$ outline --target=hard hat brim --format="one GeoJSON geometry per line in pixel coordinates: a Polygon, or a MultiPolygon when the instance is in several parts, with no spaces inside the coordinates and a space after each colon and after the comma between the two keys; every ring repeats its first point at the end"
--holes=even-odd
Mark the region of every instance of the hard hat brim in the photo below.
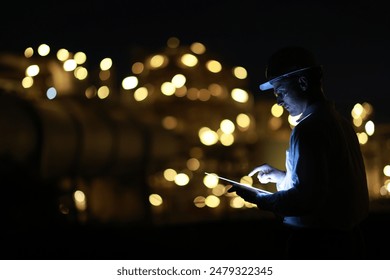
{"type": "Polygon", "coordinates": [[[274,88],[272,84],[277,81],[281,79],[289,77],[311,69],[319,67],[317,66],[310,66],[312,67],[307,67],[292,71],[281,75],[273,78],[266,82],[259,85],[260,90],[264,91],[267,90],[274,88]]]}

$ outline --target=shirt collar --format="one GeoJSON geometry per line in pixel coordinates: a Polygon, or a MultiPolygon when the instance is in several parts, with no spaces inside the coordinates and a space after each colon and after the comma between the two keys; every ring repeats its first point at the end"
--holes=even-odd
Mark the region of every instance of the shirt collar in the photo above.
{"type": "Polygon", "coordinates": [[[297,123],[298,123],[310,116],[314,112],[318,110],[318,109],[326,104],[326,101],[318,101],[310,104],[309,105],[302,114],[297,121],[297,123]]]}

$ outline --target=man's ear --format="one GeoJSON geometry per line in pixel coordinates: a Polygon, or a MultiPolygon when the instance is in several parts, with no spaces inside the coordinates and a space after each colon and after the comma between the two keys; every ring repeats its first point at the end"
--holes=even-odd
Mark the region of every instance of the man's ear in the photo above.
{"type": "Polygon", "coordinates": [[[298,80],[299,85],[302,90],[302,91],[306,91],[308,88],[308,82],[307,77],[303,76],[300,76],[298,80]]]}

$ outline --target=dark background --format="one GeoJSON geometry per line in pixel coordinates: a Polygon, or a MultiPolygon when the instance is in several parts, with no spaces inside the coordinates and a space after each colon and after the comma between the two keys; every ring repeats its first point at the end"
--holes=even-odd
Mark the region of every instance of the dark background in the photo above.
{"type": "Polygon", "coordinates": [[[174,36],[180,39],[182,44],[190,44],[196,41],[202,42],[219,59],[232,65],[240,65],[247,68],[252,92],[259,95],[258,84],[263,81],[266,61],[269,55],[278,48],[287,45],[303,45],[313,50],[326,71],[325,88],[327,95],[349,111],[356,102],[369,102],[374,105],[376,122],[388,122],[387,105],[389,98],[389,91],[384,85],[390,73],[388,69],[390,43],[388,10],[383,1],[289,1],[285,0],[265,1],[123,1],[116,0],[81,1],[30,1],[22,4],[16,1],[7,4],[10,8],[4,9],[0,22],[2,37],[0,48],[4,50],[22,51],[28,46],[35,47],[42,43],[47,43],[53,48],[65,48],[75,51],[81,50],[87,53],[92,61],[111,56],[120,69],[128,69],[129,63],[135,59],[134,49],[140,48],[146,51],[155,51],[164,47],[168,38],[174,36]]]}

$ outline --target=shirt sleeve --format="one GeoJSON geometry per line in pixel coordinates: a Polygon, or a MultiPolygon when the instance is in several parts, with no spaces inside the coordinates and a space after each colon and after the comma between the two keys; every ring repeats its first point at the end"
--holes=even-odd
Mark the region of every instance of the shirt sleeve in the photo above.
{"type": "Polygon", "coordinates": [[[320,141],[327,141],[324,134],[314,128],[304,126],[298,129],[297,126],[293,131],[290,138],[290,144],[288,152],[287,164],[291,164],[291,170],[287,175],[283,183],[284,190],[281,190],[273,194],[259,197],[257,205],[261,209],[272,211],[282,216],[299,215],[304,215],[311,212],[321,204],[327,194],[327,188],[328,168],[327,151],[317,147],[328,147],[320,141]]]}

